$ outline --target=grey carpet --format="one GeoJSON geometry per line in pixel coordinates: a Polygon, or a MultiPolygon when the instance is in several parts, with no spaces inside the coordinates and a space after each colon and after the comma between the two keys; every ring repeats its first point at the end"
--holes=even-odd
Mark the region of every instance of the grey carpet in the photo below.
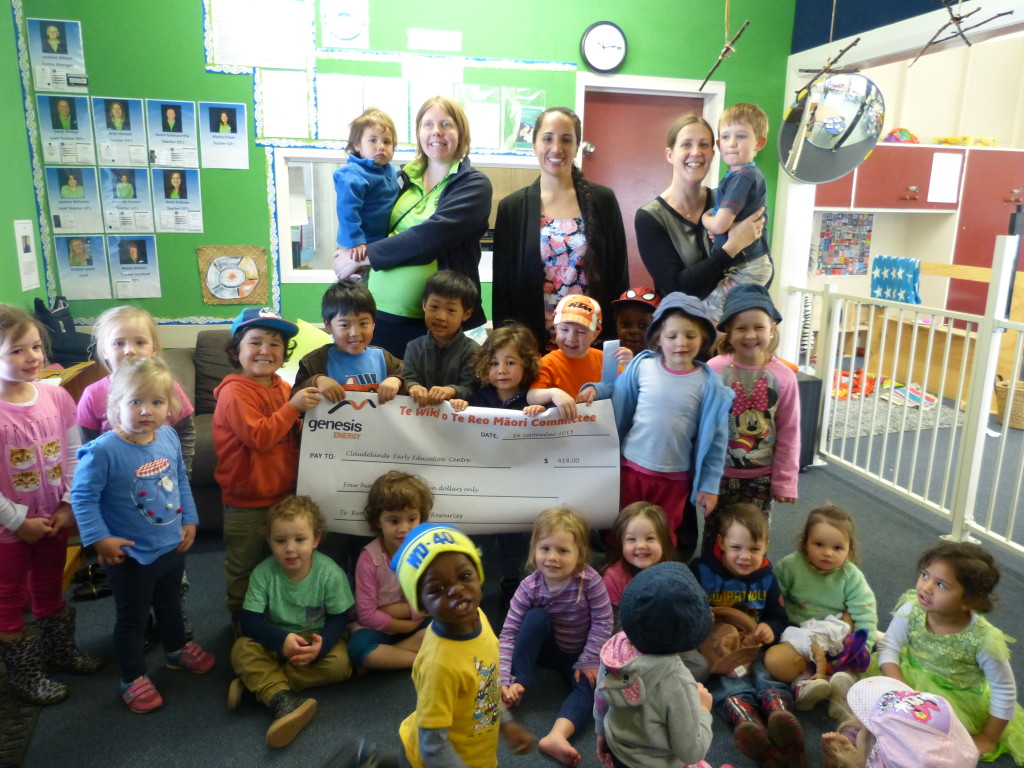
{"type": "Polygon", "coordinates": [[[833,402],[833,427],[829,432],[829,438],[836,439],[907,431],[926,430],[953,426],[956,418],[959,426],[963,420],[963,413],[959,414],[955,408],[942,401],[927,410],[882,399],[876,393],[864,398],[833,402]]]}
{"type": "Polygon", "coordinates": [[[6,686],[6,676],[0,664],[0,768],[16,768],[22,765],[31,742],[35,724],[41,708],[38,706],[24,701],[15,695],[6,686]]]}
{"type": "MultiPolygon", "coordinates": [[[[249,703],[236,712],[228,712],[224,703],[231,674],[228,656],[230,633],[223,605],[222,550],[219,540],[203,534],[189,558],[188,570],[193,586],[189,596],[189,612],[197,627],[197,640],[217,655],[218,667],[205,677],[163,670],[159,650],[148,655],[154,681],[167,701],[164,709],[147,716],[129,714],[116,693],[117,678],[113,663],[92,677],[68,678],[73,695],[65,702],[42,710],[24,765],[29,767],[67,765],[83,768],[140,765],[171,765],[193,768],[216,766],[320,766],[344,739],[364,738],[388,748],[396,747],[398,725],[414,706],[414,692],[407,673],[372,673],[313,693],[320,703],[316,717],[290,746],[271,751],[263,742],[270,715],[258,705],[249,703]]],[[[769,555],[775,561],[791,551],[809,510],[831,500],[851,510],[857,521],[861,565],[876,593],[881,627],[885,626],[898,595],[914,585],[916,556],[948,531],[940,518],[915,509],[899,498],[835,466],[814,467],[800,476],[800,500],[794,505],[777,505],[772,517],[772,539],[769,555]]],[[[567,689],[555,675],[543,675],[514,714],[538,736],[546,733],[567,689]]],[[[1011,636],[1024,639],[1024,612],[1013,609],[1014,597],[1024,590],[1024,564],[997,551],[1005,571],[999,590],[1004,599],[989,618],[1011,636]]],[[[111,657],[112,599],[79,604],[80,643],[85,650],[111,657]]],[[[706,759],[714,766],[730,763],[737,768],[753,765],[733,747],[730,729],[716,716],[713,743],[706,759]]],[[[820,765],[820,734],[833,726],[823,706],[799,716],[806,730],[810,766],[820,765]]],[[[499,753],[499,766],[555,766],[535,753],[517,758],[502,744],[499,753]]],[[[594,729],[589,726],[574,740],[586,766],[596,766],[594,729]]],[[[496,578],[485,583],[485,609],[496,623],[496,578]]],[[[992,765],[1009,767],[1013,762],[1006,756],[992,765]]]]}

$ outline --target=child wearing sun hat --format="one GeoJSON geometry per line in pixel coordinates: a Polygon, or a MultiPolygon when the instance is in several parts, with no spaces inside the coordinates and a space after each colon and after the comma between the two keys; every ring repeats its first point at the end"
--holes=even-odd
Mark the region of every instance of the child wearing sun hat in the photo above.
{"type": "Polygon", "coordinates": [[[900,681],[889,677],[871,677],[859,681],[850,688],[847,698],[849,706],[859,723],[847,723],[837,732],[822,734],[822,749],[826,768],[971,768],[978,763],[979,755],[971,736],[955,714],[945,698],[936,694],[916,691],[900,681]]]}

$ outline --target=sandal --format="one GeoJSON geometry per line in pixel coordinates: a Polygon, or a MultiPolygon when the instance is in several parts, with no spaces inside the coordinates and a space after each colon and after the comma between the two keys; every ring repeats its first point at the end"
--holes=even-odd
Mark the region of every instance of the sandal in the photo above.
{"type": "Polygon", "coordinates": [[[91,563],[77,570],[72,579],[73,583],[80,583],[92,581],[106,581],[106,573],[104,567],[96,563],[91,563]]]}
{"type": "Polygon", "coordinates": [[[97,581],[86,581],[75,588],[72,593],[72,600],[77,601],[84,601],[100,599],[111,595],[112,591],[108,581],[104,579],[97,581]]]}

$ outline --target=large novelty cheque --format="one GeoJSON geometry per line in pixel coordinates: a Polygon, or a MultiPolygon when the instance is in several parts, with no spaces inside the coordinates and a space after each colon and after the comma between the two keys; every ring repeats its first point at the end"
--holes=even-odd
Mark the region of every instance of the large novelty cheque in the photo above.
{"type": "Polygon", "coordinates": [[[369,488],[380,475],[394,469],[423,477],[435,496],[430,521],[452,523],[469,533],[529,531],[536,516],[545,509],[565,504],[582,514],[593,528],[610,528],[619,509],[619,443],[610,399],[579,406],[575,420],[563,419],[556,408],[532,418],[513,410],[469,408],[458,414],[446,403],[436,407],[420,407],[410,398],[401,396],[381,407],[375,394],[349,392],[347,401],[336,404],[325,400],[304,415],[297,492],[313,497],[327,517],[329,531],[371,535],[363,514],[369,488]]]}

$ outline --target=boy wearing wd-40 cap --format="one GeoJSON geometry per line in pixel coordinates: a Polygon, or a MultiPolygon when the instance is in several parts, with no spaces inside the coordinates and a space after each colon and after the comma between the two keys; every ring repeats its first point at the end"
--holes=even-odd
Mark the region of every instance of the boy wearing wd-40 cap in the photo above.
{"type": "Polygon", "coordinates": [[[289,385],[275,373],[289,357],[298,325],[281,317],[272,307],[243,309],[233,323],[227,355],[241,373],[228,375],[214,390],[216,401],[212,431],[218,463],[214,476],[221,488],[224,504],[225,575],[227,583],[227,606],[234,618],[241,609],[251,572],[266,556],[262,527],[269,507],[295,491],[298,465],[298,442],[296,426],[303,413],[317,405],[320,396],[315,388],[308,387],[291,394],[289,385]]]}
{"type": "Polygon", "coordinates": [[[363,743],[346,745],[327,762],[326,768],[351,768],[377,766],[411,766],[415,768],[443,768],[449,766],[488,768],[497,767],[497,742],[499,729],[515,752],[523,755],[533,747],[533,735],[513,719],[501,703],[498,641],[481,609],[483,571],[479,553],[472,541],[458,529],[444,524],[424,523],[411,530],[390,564],[408,601],[418,612],[433,617],[411,671],[418,698],[415,711],[402,722],[399,732],[404,752],[404,762],[368,751],[363,743]]]}

